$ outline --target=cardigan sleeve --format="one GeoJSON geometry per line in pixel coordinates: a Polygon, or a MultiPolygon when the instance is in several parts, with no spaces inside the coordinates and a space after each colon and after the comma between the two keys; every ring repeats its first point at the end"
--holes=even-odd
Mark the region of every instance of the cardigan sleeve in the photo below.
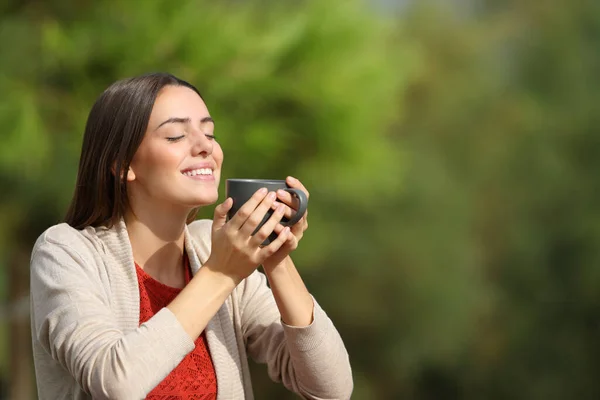
{"type": "Polygon", "coordinates": [[[100,277],[97,264],[90,249],[81,244],[82,240],[75,234],[57,240],[45,233],[37,241],[32,254],[31,271],[32,331],[34,341],[38,341],[48,354],[72,375],[83,390],[98,399],[127,399],[141,398],[167,376],[194,347],[194,343],[170,310],[164,308],[148,321],[132,331],[124,332],[120,329],[110,304],[110,290],[100,277]]]}
{"type": "Polygon", "coordinates": [[[307,399],[349,399],[353,389],[353,383],[349,357],[342,340],[332,322],[316,301],[314,301],[313,322],[307,327],[294,327],[283,324],[272,293],[267,284],[265,275],[256,271],[245,280],[240,299],[240,304],[243,333],[249,355],[257,362],[267,364],[268,372],[271,379],[277,382],[282,382],[285,387],[307,399]]]}

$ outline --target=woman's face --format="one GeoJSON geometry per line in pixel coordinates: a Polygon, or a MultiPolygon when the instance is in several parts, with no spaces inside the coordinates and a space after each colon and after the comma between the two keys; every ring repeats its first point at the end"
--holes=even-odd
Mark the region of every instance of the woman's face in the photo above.
{"type": "Polygon", "coordinates": [[[127,177],[128,193],[133,199],[145,202],[157,202],[163,205],[188,208],[216,203],[218,197],[218,187],[223,159],[223,152],[214,137],[214,125],[206,106],[198,94],[185,86],[166,86],[160,91],[152,110],[147,130],[140,146],[133,157],[127,177]]]}

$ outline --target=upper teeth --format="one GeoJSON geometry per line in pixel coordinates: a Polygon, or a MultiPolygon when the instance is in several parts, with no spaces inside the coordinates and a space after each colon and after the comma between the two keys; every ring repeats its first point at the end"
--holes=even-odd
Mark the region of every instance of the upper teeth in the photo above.
{"type": "Polygon", "coordinates": [[[210,168],[200,168],[202,169],[189,170],[182,173],[187,176],[204,175],[212,175],[212,169],[210,168]]]}

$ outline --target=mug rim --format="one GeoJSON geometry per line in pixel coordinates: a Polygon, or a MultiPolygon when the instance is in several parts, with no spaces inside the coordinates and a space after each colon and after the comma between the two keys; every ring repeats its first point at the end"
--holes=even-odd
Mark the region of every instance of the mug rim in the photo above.
{"type": "Polygon", "coordinates": [[[232,179],[226,179],[226,182],[247,183],[275,183],[279,184],[287,182],[285,180],[269,179],[259,179],[247,178],[243,179],[239,178],[240,179],[236,178],[232,179]]]}

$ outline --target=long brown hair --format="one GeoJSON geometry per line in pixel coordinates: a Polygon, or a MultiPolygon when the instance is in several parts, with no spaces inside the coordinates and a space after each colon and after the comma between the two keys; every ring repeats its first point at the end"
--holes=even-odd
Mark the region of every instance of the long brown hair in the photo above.
{"type": "MultiPolygon", "coordinates": [[[[111,226],[123,217],[128,207],[127,189],[125,176],[133,157],[141,143],[147,128],[151,112],[157,96],[164,86],[184,86],[193,90],[201,97],[200,92],[191,84],[166,73],[153,73],[117,81],[107,88],[96,101],[91,110],[86,124],[74,194],[64,221],[78,230],[88,226],[111,226]]],[[[188,220],[196,216],[194,211],[188,220]]]]}

